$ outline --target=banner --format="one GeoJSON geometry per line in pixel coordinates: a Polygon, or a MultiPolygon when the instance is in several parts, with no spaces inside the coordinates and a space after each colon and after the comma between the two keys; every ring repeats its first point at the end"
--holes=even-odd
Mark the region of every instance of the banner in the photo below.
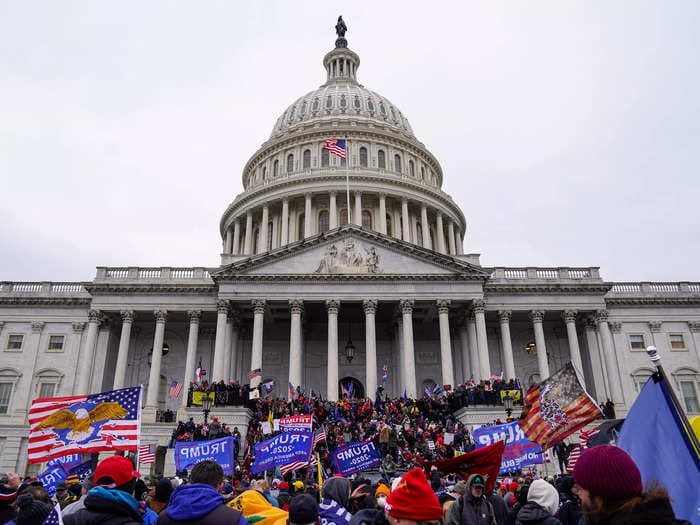
{"type": "Polygon", "coordinates": [[[70,454],[75,454],[121,450],[136,450],[139,443],[140,427],[141,387],[135,387],[89,395],[34,399],[28,414],[30,429],[29,433],[28,456],[29,463],[39,463],[70,454]]]}
{"type": "Polygon", "coordinates": [[[527,439],[523,431],[519,426],[517,420],[506,424],[483,427],[473,430],[472,435],[477,449],[484,447],[505,439],[506,445],[502,456],[499,474],[505,473],[520,469],[525,466],[543,463],[542,448],[527,439]]]}
{"type": "Polygon", "coordinates": [[[57,466],[60,466],[67,474],[74,467],[78,465],[82,462],[82,454],[69,454],[62,457],[58,457],[51,460],[47,462],[47,469],[57,466]]]}
{"type": "Polygon", "coordinates": [[[504,400],[509,394],[513,402],[520,402],[522,399],[522,392],[519,390],[501,390],[500,394],[501,400],[504,400]]]}
{"type": "Polygon", "coordinates": [[[314,435],[312,432],[296,431],[287,431],[268,440],[259,443],[255,445],[255,460],[252,466],[252,472],[257,473],[279,466],[299,461],[309,461],[312,450],[313,439],[314,435]]]}
{"type": "Polygon", "coordinates": [[[348,476],[358,472],[366,470],[381,464],[381,458],[379,453],[376,449],[374,443],[370,441],[364,442],[353,442],[338,448],[333,453],[333,460],[336,468],[336,472],[344,476],[348,476]]]}
{"type": "Polygon", "coordinates": [[[56,495],[56,486],[61,482],[66,480],[67,476],[63,469],[59,465],[46,470],[38,475],[37,478],[43,485],[50,498],[56,495]]]}
{"type": "Polygon", "coordinates": [[[312,431],[312,414],[304,414],[302,415],[297,415],[280,418],[279,425],[280,430],[285,431],[293,430],[306,431],[312,431]]]}
{"type": "Polygon", "coordinates": [[[77,465],[71,468],[68,472],[69,475],[76,475],[81,481],[87,477],[92,473],[92,462],[93,461],[89,460],[85,462],[77,465]]]}
{"type": "Polygon", "coordinates": [[[220,464],[226,474],[234,474],[234,438],[231,436],[208,441],[186,442],[175,442],[175,463],[178,472],[191,468],[199,462],[205,460],[213,460],[220,464]]]}
{"type": "Polygon", "coordinates": [[[192,394],[192,404],[198,406],[202,406],[202,399],[205,397],[209,397],[213,405],[215,401],[215,392],[208,392],[210,393],[199,391],[193,391],[192,394]]]}

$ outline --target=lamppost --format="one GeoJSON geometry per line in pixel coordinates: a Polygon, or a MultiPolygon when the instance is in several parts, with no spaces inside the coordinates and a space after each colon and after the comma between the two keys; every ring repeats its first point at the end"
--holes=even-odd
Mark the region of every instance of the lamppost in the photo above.
{"type": "Polygon", "coordinates": [[[206,425],[208,421],[208,416],[211,410],[212,404],[211,398],[207,395],[205,395],[202,399],[202,411],[204,415],[204,424],[206,425]]]}
{"type": "Polygon", "coordinates": [[[355,351],[355,347],[351,339],[350,327],[350,323],[348,321],[348,340],[345,346],[345,356],[348,363],[351,363],[354,357],[355,351]]]}
{"type": "Polygon", "coordinates": [[[507,392],[503,399],[503,404],[507,415],[507,419],[508,423],[512,418],[513,404],[513,399],[510,393],[511,392],[507,392]]]}

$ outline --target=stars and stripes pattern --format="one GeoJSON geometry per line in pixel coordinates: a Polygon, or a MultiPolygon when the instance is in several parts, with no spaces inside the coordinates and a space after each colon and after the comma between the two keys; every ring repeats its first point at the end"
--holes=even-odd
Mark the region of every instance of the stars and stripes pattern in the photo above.
{"type": "Polygon", "coordinates": [[[168,396],[171,398],[175,398],[179,397],[182,391],[183,387],[183,383],[175,380],[171,382],[168,392],[168,396]]]}
{"type": "Polygon", "coordinates": [[[262,370],[261,368],[257,368],[248,372],[248,377],[250,381],[256,377],[261,377],[262,375],[262,370]]]}
{"type": "Polygon", "coordinates": [[[139,445],[138,450],[138,457],[139,465],[147,465],[155,463],[155,444],[151,443],[152,444],[145,444],[139,445]]]}
{"type": "Polygon", "coordinates": [[[318,444],[322,443],[320,442],[325,442],[327,437],[326,433],[325,428],[324,426],[320,426],[316,431],[314,435],[313,445],[312,448],[316,448],[318,444]]]}
{"type": "Polygon", "coordinates": [[[326,140],[323,149],[329,151],[330,153],[343,159],[346,159],[346,140],[332,138],[326,140]]]}
{"type": "Polygon", "coordinates": [[[572,473],[575,467],[577,461],[582,453],[588,448],[587,443],[591,436],[597,433],[597,429],[591,429],[580,432],[579,439],[580,444],[577,446],[570,452],[567,463],[567,472],[572,473]]]}
{"type": "Polygon", "coordinates": [[[41,398],[33,400],[28,415],[30,428],[28,440],[28,463],[39,463],[74,453],[79,454],[115,450],[136,450],[139,443],[140,425],[141,387],[134,387],[96,394],[53,398],[41,398]],[[82,441],[69,439],[70,429],[58,429],[51,427],[38,428],[39,423],[52,414],[61,410],[80,411],[87,412],[105,401],[117,403],[128,412],[122,419],[112,419],[90,422],[89,433],[82,441]]]}
{"type": "Polygon", "coordinates": [[[386,383],[388,380],[388,364],[385,363],[383,366],[382,381],[382,382],[386,383]]]}
{"type": "Polygon", "coordinates": [[[203,377],[207,375],[207,371],[203,367],[201,358],[200,358],[198,366],[195,372],[197,380],[200,382],[202,381],[203,377]]]}
{"type": "Polygon", "coordinates": [[[318,465],[318,461],[317,457],[312,455],[310,460],[306,462],[301,461],[295,462],[280,466],[280,471],[283,477],[284,476],[289,473],[305,467],[312,467],[318,465]]]}
{"type": "Polygon", "coordinates": [[[50,513],[43,522],[42,525],[63,525],[63,522],[60,510],[60,505],[56,504],[50,513]]]}

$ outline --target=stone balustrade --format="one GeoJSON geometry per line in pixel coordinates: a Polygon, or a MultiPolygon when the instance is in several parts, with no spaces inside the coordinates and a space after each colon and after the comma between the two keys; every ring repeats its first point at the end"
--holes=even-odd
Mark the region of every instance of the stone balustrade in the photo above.
{"type": "Polygon", "coordinates": [[[0,296],[24,296],[47,297],[90,297],[82,282],[0,282],[0,296]]]}
{"type": "Polygon", "coordinates": [[[168,267],[97,267],[97,272],[95,282],[141,281],[147,281],[170,282],[174,281],[183,282],[190,282],[194,281],[205,282],[209,284],[213,282],[210,276],[210,269],[203,267],[192,267],[186,268],[168,267]]]}
{"type": "Polygon", "coordinates": [[[613,283],[609,295],[614,296],[640,296],[649,297],[679,295],[700,295],[700,283],[686,282],[620,282],[613,283]]]}
{"type": "Polygon", "coordinates": [[[577,268],[559,267],[554,268],[534,267],[495,267],[490,269],[492,282],[496,282],[529,281],[533,282],[552,281],[563,281],[602,282],[598,267],[577,268]]]}

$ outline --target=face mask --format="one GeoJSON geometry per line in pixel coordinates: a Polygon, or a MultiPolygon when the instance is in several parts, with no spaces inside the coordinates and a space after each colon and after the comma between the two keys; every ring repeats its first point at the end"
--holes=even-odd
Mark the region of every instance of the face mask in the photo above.
{"type": "Polygon", "coordinates": [[[379,496],[376,501],[377,501],[377,506],[380,508],[384,508],[386,501],[386,497],[384,496],[379,496]]]}

